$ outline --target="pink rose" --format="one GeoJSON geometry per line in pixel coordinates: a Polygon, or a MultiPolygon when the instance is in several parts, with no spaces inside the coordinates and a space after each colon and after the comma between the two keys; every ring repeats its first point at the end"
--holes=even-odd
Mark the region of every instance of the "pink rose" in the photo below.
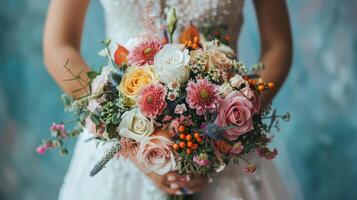
{"type": "Polygon", "coordinates": [[[252,118],[255,112],[252,102],[246,97],[241,93],[237,91],[234,91],[229,94],[226,97],[221,103],[221,107],[218,112],[218,115],[216,121],[217,125],[221,127],[234,126],[234,127],[227,129],[224,133],[225,137],[230,140],[235,140],[239,136],[253,129],[253,123],[252,118]]]}
{"type": "Polygon", "coordinates": [[[148,137],[142,140],[140,144],[139,150],[136,157],[139,167],[147,173],[152,171],[160,175],[162,175],[174,169],[176,164],[175,162],[175,158],[171,150],[171,146],[173,142],[161,136],[154,136],[152,137],[148,137]]]}
{"type": "Polygon", "coordinates": [[[254,110],[257,114],[260,110],[260,102],[259,98],[253,91],[249,86],[245,87],[240,91],[252,102],[254,109],[254,110]]]}

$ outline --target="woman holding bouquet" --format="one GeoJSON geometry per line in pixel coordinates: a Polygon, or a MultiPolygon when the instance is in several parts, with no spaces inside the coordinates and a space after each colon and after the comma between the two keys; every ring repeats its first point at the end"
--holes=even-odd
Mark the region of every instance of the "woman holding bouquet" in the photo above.
{"type": "MultiPolygon", "coordinates": [[[[290,198],[272,164],[260,161],[255,175],[247,175],[235,166],[228,165],[223,172],[213,178],[213,182],[209,183],[211,179],[205,176],[196,176],[190,180],[180,176],[173,172],[162,175],[141,172],[136,166],[138,160],[133,156],[129,156],[130,161],[126,162],[122,159],[111,161],[102,172],[93,178],[88,176],[90,169],[108,147],[104,146],[96,147],[95,143],[84,143],[89,136],[88,131],[84,131],[78,140],[71,164],[60,193],[60,200],[84,199],[88,200],[95,199],[144,199],[161,200],[166,198],[165,194],[199,193],[199,199],[286,199],[290,198]]],[[[89,89],[78,82],[62,81],[73,78],[71,73],[80,75],[84,82],[90,81],[85,74],[90,70],[80,54],[81,38],[85,15],[89,0],[52,0],[50,4],[45,28],[44,41],[44,57],[47,68],[54,79],[65,92],[78,97],[87,93],[89,89]],[[60,70],[58,66],[63,66],[65,62],[72,72],[60,70]],[[71,93],[79,88],[83,88],[75,93],[71,93]]],[[[292,45],[289,20],[286,4],[284,0],[254,0],[259,25],[261,44],[261,61],[267,67],[261,71],[261,79],[275,82],[275,87],[260,98],[263,107],[270,103],[287,76],[290,67],[292,52],[292,45]]],[[[160,20],[165,14],[165,7],[175,7],[180,20],[176,28],[181,31],[191,22],[197,25],[217,27],[222,26],[227,26],[227,33],[230,37],[228,43],[234,50],[236,47],[240,29],[243,20],[242,14],[243,0],[199,0],[195,1],[177,0],[162,0],[153,2],[153,13],[157,15],[157,23],[160,24],[160,20]]],[[[107,36],[116,43],[123,44],[127,43],[129,39],[140,33],[145,25],[140,15],[148,3],[144,0],[101,0],[105,12],[107,36]]],[[[157,134],[167,135],[166,130],[157,130],[157,134]]]]}

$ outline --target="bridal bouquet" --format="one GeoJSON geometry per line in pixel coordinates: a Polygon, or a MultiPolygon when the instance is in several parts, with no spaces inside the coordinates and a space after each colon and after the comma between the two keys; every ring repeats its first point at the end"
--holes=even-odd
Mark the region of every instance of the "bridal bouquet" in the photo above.
{"type": "Polygon", "coordinates": [[[249,74],[244,64],[236,60],[234,51],[225,44],[227,37],[220,41],[216,39],[212,41],[207,41],[208,36],[200,33],[192,23],[182,32],[178,42],[173,42],[172,36],[175,30],[177,18],[171,9],[163,37],[157,32],[143,33],[132,39],[125,45],[118,45],[115,52],[111,53],[109,40],[103,42],[105,48],[98,53],[109,61],[100,71],[93,71],[86,73],[90,79],[90,94],[76,99],[66,96],[62,96],[67,110],[73,111],[80,125],[71,131],[65,129],[64,123],[51,125],[51,131],[55,134],[36,149],[43,154],[47,148],[60,147],[65,154],[64,139],[78,135],[83,127],[93,134],[93,138],[99,142],[111,143],[113,146],[93,168],[89,175],[93,176],[101,170],[107,162],[116,156],[127,158],[134,153],[139,167],[146,172],[154,172],[161,175],[171,171],[184,175],[210,174],[219,173],[228,163],[233,162],[245,168],[246,172],[251,173],[255,171],[255,165],[247,158],[247,154],[256,153],[269,160],[277,156],[277,150],[268,148],[271,138],[271,129],[277,126],[278,119],[289,120],[289,114],[280,116],[269,106],[263,109],[260,107],[259,96],[275,86],[272,82],[264,82],[255,73],[264,66],[260,64],[253,66],[253,74],[249,74]]]}

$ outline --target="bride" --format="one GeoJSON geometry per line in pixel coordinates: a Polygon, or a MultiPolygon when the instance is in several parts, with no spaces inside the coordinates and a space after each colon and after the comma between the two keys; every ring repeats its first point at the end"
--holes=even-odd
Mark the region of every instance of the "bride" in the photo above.
{"type": "MultiPolygon", "coordinates": [[[[212,178],[212,184],[206,176],[197,177],[187,182],[173,172],[161,176],[156,174],[144,174],[132,162],[120,159],[109,162],[106,168],[93,178],[89,176],[90,169],[109,147],[104,145],[97,148],[95,142],[85,142],[89,137],[88,131],[84,131],[77,142],[70,166],[59,195],[59,200],[75,200],[79,199],[88,200],[124,200],[129,199],[146,200],[164,200],[166,194],[180,194],[179,188],[186,187],[189,193],[199,193],[199,199],[244,199],[248,200],[259,199],[271,200],[280,199],[291,199],[285,188],[273,164],[259,159],[257,172],[253,175],[246,175],[236,166],[227,166],[222,173],[212,178]]],[[[69,93],[79,87],[76,82],[66,82],[62,80],[72,78],[70,74],[58,69],[68,60],[72,71],[88,81],[84,73],[90,70],[80,54],[81,38],[85,15],[90,0],[52,0],[49,7],[44,36],[44,55],[45,63],[49,72],[57,83],[65,92],[69,93]]],[[[261,45],[261,61],[267,66],[261,73],[262,78],[267,81],[274,81],[277,86],[261,98],[263,106],[267,105],[275,95],[287,76],[291,62],[292,46],[288,14],[285,0],[254,0],[259,25],[261,45]]],[[[174,6],[180,21],[178,25],[179,30],[191,21],[198,26],[206,25],[215,26],[228,25],[228,32],[231,37],[231,47],[235,49],[243,19],[242,14],[243,0],[156,0],[152,2],[153,12],[159,19],[164,17],[166,8],[174,6]]],[[[142,22],[141,13],[149,0],[101,0],[105,12],[107,37],[116,43],[125,44],[127,40],[142,31],[142,22]]],[[[76,93],[76,97],[84,94],[76,93]]]]}

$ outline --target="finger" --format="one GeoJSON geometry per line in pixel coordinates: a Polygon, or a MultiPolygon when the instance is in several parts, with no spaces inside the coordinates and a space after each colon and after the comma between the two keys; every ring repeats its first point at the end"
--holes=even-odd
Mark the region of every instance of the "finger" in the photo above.
{"type": "Polygon", "coordinates": [[[183,193],[178,190],[180,189],[174,189],[170,187],[160,184],[158,185],[159,189],[160,189],[165,192],[172,195],[178,194],[182,194],[183,193]]]}

